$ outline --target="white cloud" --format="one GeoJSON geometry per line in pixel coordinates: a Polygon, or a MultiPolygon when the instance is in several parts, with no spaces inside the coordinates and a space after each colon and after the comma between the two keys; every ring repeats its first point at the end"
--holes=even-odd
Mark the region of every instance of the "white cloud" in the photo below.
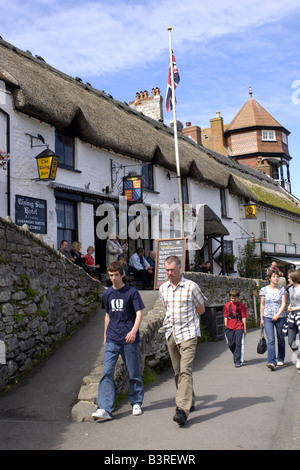
{"type": "Polygon", "coordinates": [[[74,1],[51,1],[47,0],[31,1],[11,0],[8,5],[0,0],[1,18],[0,34],[8,41],[23,49],[29,49],[34,54],[43,56],[48,63],[73,75],[82,73],[86,76],[102,75],[157,61],[162,53],[167,54],[168,44],[167,26],[173,26],[172,40],[177,51],[204,43],[209,39],[248,30],[253,27],[271,22],[300,8],[298,0],[276,0],[244,0],[240,2],[233,0],[222,2],[218,0],[205,1],[193,0],[186,2],[179,0],[163,0],[154,2],[126,1],[115,1],[111,2],[86,0],[74,1]]]}

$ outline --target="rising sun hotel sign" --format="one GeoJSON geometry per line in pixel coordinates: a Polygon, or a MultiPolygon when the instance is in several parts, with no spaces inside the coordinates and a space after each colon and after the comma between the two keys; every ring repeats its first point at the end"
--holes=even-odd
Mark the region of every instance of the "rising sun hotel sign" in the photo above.
{"type": "Polygon", "coordinates": [[[54,152],[48,149],[45,149],[45,150],[35,157],[37,161],[37,166],[38,170],[39,180],[45,180],[43,181],[51,180],[55,180],[57,168],[58,160],[58,155],[54,152]]]}

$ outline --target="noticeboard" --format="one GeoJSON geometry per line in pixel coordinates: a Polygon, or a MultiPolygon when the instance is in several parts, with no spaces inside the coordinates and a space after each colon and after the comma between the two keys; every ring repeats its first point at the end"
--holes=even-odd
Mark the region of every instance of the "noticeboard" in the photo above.
{"type": "Polygon", "coordinates": [[[30,232],[34,233],[47,234],[47,201],[45,200],[28,197],[26,196],[16,195],[15,205],[16,213],[16,225],[21,226],[27,224],[30,232]]]}
{"type": "Polygon", "coordinates": [[[174,255],[179,257],[181,261],[181,270],[184,271],[185,270],[186,250],[186,239],[184,236],[183,238],[165,239],[161,239],[157,240],[156,255],[155,275],[154,284],[154,289],[158,289],[167,279],[165,269],[165,261],[168,256],[174,255]]]}

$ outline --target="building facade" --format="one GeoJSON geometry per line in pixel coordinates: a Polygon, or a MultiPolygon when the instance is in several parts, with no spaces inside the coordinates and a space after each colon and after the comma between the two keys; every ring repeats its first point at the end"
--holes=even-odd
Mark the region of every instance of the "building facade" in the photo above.
{"type": "MultiPolygon", "coordinates": [[[[151,98],[145,91],[129,106],[81,81],[54,69],[44,62],[0,39],[0,148],[11,155],[5,171],[0,168],[0,217],[8,216],[19,226],[27,224],[31,232],[41,235],[46,243],[58,248],[61,240],[81,241],[83,254],[91,244],[95,247],[96,260],[106,272],[105,244],[108,236],[115,231],[129,243],[128,257],[139,246],[143,246],[147,255],[151,248],[156,248],[156,239],[180,237],[181,233],[178,223],[178,181],[174,151],[174,131],[162,122],[162,101],[158,88],[154,89],[151,98]],[[55,179],[41,180],[38,175],[36,157],[47,148],[59,156],[55,179]],[[158,112],[151,117],[145,115],[144,104],[151,108],[151,101],[158,112]]],[[[202,240],[199,246],[203,259],[212,261],[214,274],[224,273],[223,254],[237,255],[250,233],[262,231],[262,222],[266,220],[269,237],[273,234],[273,227],[284,218],[287,232],[280,233],[280,243],[296,245],[300,237],[300,209],[296,200],[267,175],[244,165],[231,156],[225,156],[200,144],[184,132],[179,132],[180,173],[182,199],[186,209],[184,235],[191,239],[189,260],[192,266],[196,247],[192,242],[202,240]],[[259,206],[258,219],[249,221],[245,218],[244,204],[251,200],[259,206]]],[[[194,135],[202,134],[197,127],[194,135]]]]}

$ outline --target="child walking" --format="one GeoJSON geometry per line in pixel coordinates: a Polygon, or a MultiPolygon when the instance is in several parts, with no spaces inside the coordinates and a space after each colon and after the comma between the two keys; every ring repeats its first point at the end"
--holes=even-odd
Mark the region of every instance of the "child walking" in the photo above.
{"type": "Polygon", "coordinates": [[[244,338],[246,335],[246,319],[248,316],[245,305],[239,301],[239,290],[236,288],[232,288],[229,293],[230,301],[224,304],[223,313],[225,321],[225,338],[229,348],[233,354],[233,360],[235,367],[239,367],[243,364],[244,346],[244,338]]]}

